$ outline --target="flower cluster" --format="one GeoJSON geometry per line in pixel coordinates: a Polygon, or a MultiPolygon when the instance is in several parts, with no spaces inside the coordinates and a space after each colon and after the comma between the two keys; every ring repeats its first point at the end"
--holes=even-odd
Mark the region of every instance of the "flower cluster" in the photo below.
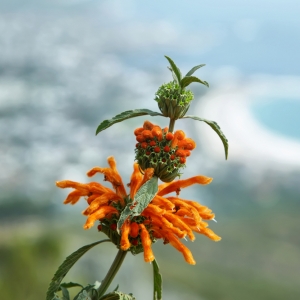
{"type": "Polygon", "coordinates": [[[154,174],[164,182],[170,182],[180,175],[180,169],[185,168],[186,158],[190,155],[192,150],[196,147],[196,143],[190,138],[186,138],[185,134],[182,130],[178,130],[173,133],[168,131],[167,127],[163,129],[157,125],[155,125],[148,121],[144,121],[143,127],[137,128],[134,132],[137,141],[135,153],[136,153],[135,158],[142,170],[149,168],[154,168],[154,174]]]}
{"type": "Polygon", "coordinates": [[[117,230],[117,223],[122,212],[128,203],[133,203],[133,199],[139,190],[154,174],[154,170],[151,168],[146,169],[142,175],[137,163],[134,164],[134,170],[129,184],[130,192],[131,193],[127,194],[125,187],[116,167],[116,163],[114,157],[108,157],[109,168],[105,168],[95,167],[86,174],[90,177],[98,173],[104,174],[104,180],[108,181],[113,185],[113,190],[97,182],[91,182],[85,184],[67,180],[56,182],[56,185],[61,188],[73,188],[74,190],[69,194],[64,202],[66,204],[76,204],[81,197],[85,197],[89,206],[82,213],[88,217],[83,228],[88,229],[92,227],[96,221],[101,221],[97,229],[108,235],[110,238],[120,249],[134,253],[144,252],[144,261],[149,262],[154,261],[154,257],[151,246],[157,239],[162,239],[165,244],[169,243],[175,248],[182,253],[186,261],[191,264],[196,264],[190,251],[180,240],[188,236],[192,242],[195,238],[193,232],[204,234],[216,242],[221,238],[208,228],[208,223],[203,220],[214,220],[214,215],[210,209],[196,202],[189,200],[185,200],[178,197],[180,189],[187,187],[194,184],[207,184],[211,182],[211,178],[199,175],[185,180],[178,180],[168,183],[164,183],[158,186],[158,191],[150,203],[139,216],[128,218],[122,225],[120,235],[117,230]],[[165,196],[173,192],[177,193],[176,196],[165,196]]]}
{"type": "Polygon", "coordinates": [[[175,80],[170,82],[162,85],[158,90],[155,95],[155,101],[157,101],[159,109],[163,114],[166,117],[177,119],[181,118],[185,115],[189,108],[190,104],[194,97],[193,93],[189,90],[183,89],[175,80]]]}

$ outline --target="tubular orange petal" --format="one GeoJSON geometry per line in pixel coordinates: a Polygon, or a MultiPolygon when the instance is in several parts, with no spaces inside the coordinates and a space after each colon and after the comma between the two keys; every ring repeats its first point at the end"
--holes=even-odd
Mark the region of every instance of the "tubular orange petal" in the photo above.
{"type": "Polygon", "coordinates": [[[140,184],[137,189],[138,189],[146,182],[150,179],[151,179],[154,173],[154,169],[153,168],[149,168],[144,171],[144,175],[142,181],[141,180],[140,184]]]}
{"type": "Polygon", "coordinates": [[[177,155],[175,156],[184,157],[186,156],[185,150],[181,149],[178,149],[175,154],[177,155]]]}
{"type": "Polygon", "coordinates": [[[141,142],[139,143],[144,142],[145,142],[145,137],[141,134],[140,134],[136,136],[136,141],[141,142]]]}
{"type": "Polygon", "coordinates": [[[190,138],[186,138],[180,141],[178,141],[178,147],[181,148],[188,150],[192,150],[195,149],[196,145],[196,143],[190,138]]]}
{"type": "Polygon", "coordinates": [[[105,179],[103,180],[106,180],[112,183],[113,187],[116,191],[117,194],[123,198],[127,197],[126,196],[126,192],[122,179],[117,170],[116,165],[115,159],[112,157],[108,157],[108,162],[110,166],[110,168],[104,168],[96,167],[91,169],[87,174],[90,177],[94,175],[99,172],[105,175],[105,179]]]}
{"type": "Polygon", "coordinates": [[[73,205],[78,202],[81,196],[87,196],[82,194],[84,193],[82,193],[82,192],[78,190],[75,190],[69,193],[69,194],[63,203],[66,204],[70,203],[71,204],[73,205]]]}
{"type": "Polygon", "coordinates": [[[183,140],[185,136],[185,134],[182,130],[179,130],[175,131],[173,140],[172,140],[171,144],[171,148],[175,148],[180,140],[183,140]]]}
{"type": "Polygon", "coordinates": [[[180,217],[182,221],[188,225],[192,230],[198,232],[196,233],[201,233],[201,229],[206,228],[208,225],[208,223],[203,221],[200,221],[197,225],[193,219],[180,217]]]}
{"type": "Polygon", "coordinates": [[[173,226],[174,226],[178,227],[181,231],[185,231],[192,242],[193,241],[195,240],[195,237],[193,233],[192,232],[191,228],[185,223],[179,217],[175,215],[170,213],[166,213],[165,215],[164,213],[164,218],[165,218],[173,224],[173,226]]]}
{"type": "Polygon", "coordinates": [[[134,135],[137,136],[141,134],[144,130],[144,128],[136,128],[134,131],[134,135]]]}
{"type": "Polygon", "coordinates": [[[110,191],[112,190],[102,185],[97,182],[89,182],[91,183],[87,183],[87,185],[89,188],[91,193],[95,193],[100,195],[108,191],[110,191]]]}
{"type": "Polygon", "coordinates": [[[221,237],[220,237],[214,233],[211,229],[207,228],[203,228],[205,229],[201,229],[201,233],[202,233],[211,239],[215,241],[220,241],[221,239],[221,237]]]}
{"type": "Polygon", "coordinates": [[[215,215],[216,214],[212,213],[212,210],[205,206],[201,205],[198,203],[194,201],[186,200],[187,204],[188,203],[197,209],[201,218],[208,220],[210,220],[214,219],[215,215]]]}
{"type": "Polygon", "coordinates": [[[132,175],[131,178],[129,186],[130,186],[130,198],[133,199],[138,189],[141,185],[142,179],[143,181],[143,176],[141,172],[140,171],[139,165],[136,163],[134,163],[134,170],[132,175]]]}
{"type": "Polygon", "coordinates": [[[154,136],[159,140],[157,141],[161,141],[163,136],[162,131],[162,129],[158,126],[154,126],[151,131],[153,136],[154,136]]]}
{"type": "Polygon", "coordinates": [[[92,202],[93,201],[97,198],[100,197],[100,194],[93,194],[87,198],[87,203],[90,205],[92,202]]]}
{"type": "Polygon", "coordinates": [[[121,236],[120,246],[123,251],[125,251],[129,249],[131,245],[128,237],[130,230],[130,225],[128,220],[123,223],[121,230],[122,231],[121,236]]]}
{"type": "Polygon", "coordinates": [[[181,208],[179,209],[174,213],[178,216],[183,217],[187,216],[188,218],[192,218],[191,210],[190,212],[189,210],[184,208],[181,208]]]}
{"type": "Polygon", "coordinates": [[[153,237],[157,239],[162,239],[163,237],[160,231],[162,230],[158,227],[156,226],[152,226],[154,227],[151,227],[153,237]]]}
{"type": "Polygon", "coordinates": [[[161,229],[157,230],[158,233],[160,231],[158,230],[168,231],[172,232],[180,238],[184,238],[185,237],[187,233],[185,230],[181,230],[180,228],[174,227],[172,222],[168,221],[164,216],[159,216],[152,212],[146,208],[143,213],[144,216],[147,216],[151,218],[151,230],[153,225],[153,227],[156,227],[161,229]]]}
{"type": "Polygon", "coordinates": [[[112,191],[103,194],[92,201],[90,205],[83,213],[85,215],[89,215],[96,211],[99,207],[105,205],[109,205],[111,201],[116,202],[120,202],[124,200],[112,191]]]}
{"type": "Polygon", "coordinates": [[[130,225],[130,234],[129,234],[132,238],[136,238],[139,234],[139,226],[136,222],[132,222],[130,225]]]}
{"type": "Polygon", "coordinates": [[[88,185],[68,180],[65,180],[61,181],[57,181],[55,185],[61,188],[73,188],[81,192],[83,196],[84,195],[88,195],[90,193],[90,189],[88,185]]]}
{"type": "Polygon", "coordinates": [[[147,130],[152,130],[152,129],[155,125],[149,121],[145,121],[143,125],[143,128],[147,130]]]}
{"type": "Polygon", "coordinates": [[[146,139],[153,139],[153,136],[151,131],[146,129],[142,132],[143,137],[146,139]]]}
{"type": "Polygon", "coordinates": [[[139,224],[139,226],[141,230],[141,235],[140,233],[142,245],[144,249],[144,258],[145,262],[152,262],[155,258],[153,253],[151,247],[152,242],[151,241],[150,236],[144,224],[139,224]]]}
{"type": "Polygon", "coordinates": [[[192,218],[196,221],[194,222],[199,223],[201,219],[198,212],[195,207],[194,207],[187,203],[185,201],[175,197],[168,197],[168,200],[172,201],[175,205],[175,206],[180,208],[182,207],[190,211],[192,218]]]}
{"type": "Polygon", "coordinates": [[[170,141],[173,140],[174,136],[173,133],[169,132],[166,134],[166,140],[170,141]]]}
{"type": "Polygon", "coordinates": [[[186,262],[190,264],[196,264],[191,252],[185,245],[181,243],[177,237],[172,234],[168,233],[169,232],[164,232],[164,235],[173,247],[177,249],[178,251],[182,253],[184,257],[186,262]]]}
{"type": "Polygon", "coordinates": [[[151,202],[151,204],[153,204],[159,206],[161,208],[168,210],[173,210],[175,206],[174,203],[173,203],[167,199],[161,196],[156,195],[151,202]]]}
{"type": "Polygon", "coordinates": [[[172,192],[179,192],[181,188],[185,188],[189,186],[198,183],[196,184],[200,184],[204,185],[209,184],[212,180],[213,179],[205,176],[199,175],[183,180],[177,180],[170,183],[166,185],[161,185],[162,187],[159,186],[159,189],[157,195],[163,196],[172,192]]]}
{"type": "Polygon", "coordinates": [[[118,215],[119,213],[117,209],[111,206],[102,206],[95,212],[89,216],[84,226],[84,229],[88,229],[92,227],[94,225],[95,221],[100,220],[107,216],[108,215],[114,214],[118,215]]]}
{"type": "Polygon", "coordinates": [[[144,211],[149,212],[150,212],[155,215],[160,216],[164,214],[165,212],[165,210],[160,208],[157,206],[150,203],[145,209],[144,211]]]}

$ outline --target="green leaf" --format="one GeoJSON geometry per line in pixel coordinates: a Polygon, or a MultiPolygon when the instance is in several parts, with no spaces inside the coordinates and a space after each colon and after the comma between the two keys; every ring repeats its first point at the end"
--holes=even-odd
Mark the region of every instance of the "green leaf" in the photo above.
{"type": "Polygon", "coordinates": [[[154,259],[153,263],[152,261],[154,280],[154,289],[153,300],[161,300],[162,298],[162,276],[159,271],[159,267],[155,259],[154,259]]]}
{"type": "Polygon", "coordinates": [[[92,300],[87,291],[85,290],[84,290],[75,298],[78,300],[92,300]]]}
{"type": "Polygon", "coordinates": [[[99,286],[101,285],[99,284],[101,283],[97,282],[94,284],[89,284],[80,291],[74,298],[74,300],[98,300],[98,293],[96,289],[96,285],[99,286]]]}
{"type": "Polygon", "coordinates": [[[132,217],[140,215],[152,200],[156,194],[158,190],[158,177],[154,176],[152,178],[143,184],[137,192],[134,198],[133,202],[128,203],[124,210],[122,212],[120,216],[119,220],[117,224],[117,228],[118,232],[128,217],[132,217]]]}
{"type": "Polygon", "coordinates": [[[167,68],[171,71],[173,79],[175,79],[173,80],[179,84],[176,74],[174,72],[171,67],[169,67],[167,68]]]}
{"type": "Polygon", "coordinates": [[[158,177],[154,176],[153,177],[142,185],[135,195],[133,203],[134,207],[132,210],[133,213],[132,216],[136,216],[140,215],[152,200],[156,194],[158,190],[158,177]]]}
{"type": "Polygon", "coordinates": [[[68,291],[65,287],[61,286],[60,287],[61,291],[62,289],[62,300],[70,300],[70,296],[68,291]]]}
{"type": "Polygon", "coordinates": [[[118,290],[119,287],[119,283],[113,291],[114,291],[114,292],[118,290]]]}
{"type": "Polygon", "coordinates": [[[60,286],[58,290],[58,292],[61,288],[62,287],[66,288],[79,287],[83,287],[82,285],[77,283],[70,282],[68,283],[64,283],[60,284],[60,286]]]}
{"type": "Polygon", "coordinates": [[[200,64],[202,65],[198,65],[192,68],[185,76],[185,77],[190,76],[198,69],[205,66],[205,64],[200,64]]]}
{"type": "Polygon", "coordinates": [[[111,241],[108,239],[100,241],[99,241],[82,247],[67,257],[63,263],[60,266],[54,275],[51,282],[50,283],[46,296],[46,300],[52,300],[54,296],[54,293],[59,289],[61,282],[65,276],[72,267],[78,260],[79,258],[89,250],[95,246],[101,243],[111,241]]]}
{"type": "Polygon", "coordinates": [[[132,213],[130,208],[132,205],[132,203],[128,203],[122,212],[117,223],[117,231],[120,235],[120,230],[122,226],[126,220],[131,214],[132,213]]]}
{"type": "Polygon", "coordinates": [[[198,78],[194,76],[187,76],[183,78],[180,83],[181,87],[184,88],[186,87],[193,82],[197,82],[205,85],[208,87],[209,87],[209,84],[205,81],[203,81],[198,78]]]}
{"type": "Polygon", "coordinates": [[[173,71],[176,76],[178,84],[180,84],[182,75],[181,74],[180,69],[179,69],[171,58],[167,56],[165,56],[169,62],[171,66],[172,71],[173,71]]]}
{"type": "Polygon", "coordinates": [[[125,294],[121,292],[115,291],[114,292],[107,294],[101,297],[100,300],[133,300],[137,299],[130,293],[131,294],[125,294]]]}
{"type": "Polygon", "coordinates": [[[124,121],[124,120],[136,117],[145,115],[156,116],[163,116],[163,114],[149,110],[150,109],[136,109],[134,110],[129,110],[117,115],[111,119],[109,120],[104,120],[98,127],[96,131],[96,135],[100,132],[106,129],[116,123],[124,121]]]}
{"type": "Polygon", "coordinates": [[[208,124],[218,135],[222,141],[223,145],[224,145],[225,155],[225,159],[229,158],[228,157],[228,148],[229,146],[228,141],[224,134],[221,130],[219,126],[216,122],[212,121],[197,117],[198,116],[189,115],[182,118],[190,118],[195,120],[202,121],[208,124]]]}

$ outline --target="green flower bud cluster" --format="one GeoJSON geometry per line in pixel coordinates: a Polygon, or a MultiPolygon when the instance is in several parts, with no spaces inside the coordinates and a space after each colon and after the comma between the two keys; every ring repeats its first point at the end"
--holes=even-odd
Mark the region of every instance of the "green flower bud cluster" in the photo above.
{"type": "Polygon", "coordinates": [[[194,98],[193,93],[189,90],[182,89],[179,84],[174,81],[162,85],[158,90],[155,95],[155,99],[158,103],[158,107],[164,116],[174,119],[178,119],[184,117],[189,108],[191,102],[194,98]]]}

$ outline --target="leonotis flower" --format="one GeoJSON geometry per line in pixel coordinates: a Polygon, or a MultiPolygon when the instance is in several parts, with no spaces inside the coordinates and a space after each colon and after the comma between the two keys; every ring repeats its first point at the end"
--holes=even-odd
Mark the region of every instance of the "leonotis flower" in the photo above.
{"type": "Polygon", "coordinates": [[[145,121],[142,127],[135,129],[134,133],[137,141],[135,153],[136,153],[135,159],[136,159],[141,169],[144,170],[148,168],[154,168],[154,175],[156,176],[165,182],[170,182],[180,175],[180,170],[185,167],[187,157],[190,156],[192,150],[196,147],[196,143],[190,138],[186,138],[185,134],[182,130],[178,130],[173,133],[168,131],[167,127],[163,129],[157,125],[153,124],[149,121],[145,121]]]}
{"type": "Polygon", "coordinates": [[[129,184],[130,192],[127,194],[125,187],[116,167],[116,163],[114,157],[108,157],[109,168],[105,168],[95,167],[86,174],[90,177],[98,173],[104,174],[104,180],[108,181],[113,185],[113,190],[97,182],[92,182],[84,184],[67,180],[56,182],[56,185],[61,188],[74,188],[74,191],[69,194],[64,202],[66,204],[75,204],[82,197],[84,196],[89,206],[82,213],[88,217],[83,229],[88,229],[92,227],[96,221],[99,221],[98,230],[103,232],[109,236],[111,240],[119,248],[125,251],[130,251],[135,254],[144,251],[144,261],[149,262],[154,261],[154,255],[151,246],[157,239],[162,239],[165,244],[169,243],[175,248],[182,253],[186,261],[191,264],[196,264],[190,251],[179,239],[187,237],[192,241],[195,239],[194,232],[208,236],[212,240],[217,241],[221,238],[208,228],[208,223],[204,221],[214,219],[214,215],[210,209],[194,201],[182,199],[178,197],[181,189],[194,184],[209,184],[213,179],[201,175],[182,180],[177,180],[170,183],[165,183],[158,186],[158,191],[150,203],[140,215],[129,218],[123,223],[120,233],[116,230],[120,215],[128,203],[132,203],[135,195],[143,185],[146,182],[153,176],[154,170],[148,167],[142,175],[138,163],[134,163],[134,170],[129,184]],[[165,196],[173,192],[177,193],[172,196],[165,196]]]}

